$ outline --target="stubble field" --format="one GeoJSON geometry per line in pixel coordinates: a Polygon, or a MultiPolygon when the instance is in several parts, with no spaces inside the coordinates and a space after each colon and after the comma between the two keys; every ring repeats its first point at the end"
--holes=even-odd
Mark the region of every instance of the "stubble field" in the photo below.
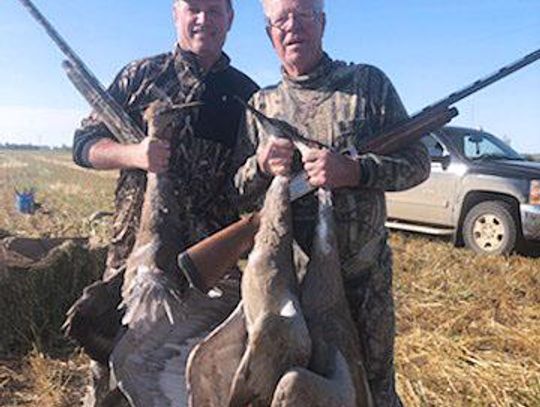
{"type": "MultiPolygon", "coordinates": [[[[394,282],[398,328],[396,359],[399,392],[406,406],[540,406],[540,259],[517,256],[492,258],[479,257],[463,249],[457,249],[444,240],[394,233],[390,237],[394,255],[394,282]]],[[[108,217],[96,222],[89,219],[93,213],[112,210],[115,174],[85,171],[72,164],[70,156],[64,153],[0,151],[0,236],[13,235],[39,238],[74,237],[90,237],[98,244],[106,243],[109,226],[108,217]],[[14,187],[20,189],[35,186],[37,201],[42,205],[37,213],[31,216],[18,214],[14,208],[14,187]]],[[[52,349],[35,338],[34,350],[20,354],[15,348],[0,359],[0,406],[76,406],[84,389],[88,359],[76,348],[69,344],[52,349]]],[[[59,327],[53,325],[50,330],[59,332],[59,327]]]]}

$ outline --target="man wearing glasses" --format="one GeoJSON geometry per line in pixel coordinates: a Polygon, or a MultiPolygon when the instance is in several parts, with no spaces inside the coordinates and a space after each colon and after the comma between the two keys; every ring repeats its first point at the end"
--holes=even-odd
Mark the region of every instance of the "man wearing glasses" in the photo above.
{"type": "MultiPolygon", "coordinates": [[[[75,134],[73,152],[75,162],[82,166],[101,170],[121,169],[116,195],[116,207],[113,231],[103,282],[99,282],[90,287],[72,309],[68,325],[68,332],[81,343],[92,359],[92,387],[86,397],[85,406],[123,406],[129,404],[117,387],[110,390],[108,360],[120,332],[120,313],[117,309],[126,261],[133,248],[139,226],[147,173],[161,173],[168,170],[175,181],[182,213],[176,214],[185,225],[185,234],[177,236],[179,252],[237,219],[237,210],[226,195],[224,187],[233,175],[232,158],[243,110],[232,96],[239,96],[246,100],[257,88],[256,84],[242,73],[230,66],[230,59],[221,51],[233,20],[232,0],[174,0],[173,15],[178,40],[174,51],[134,62],[121,71],[109,89],[109,93],[121,104],[137,123],[144,127],[143,115],[146,108],[153,100],[166,98],[175,104],[202,102],[202,107],[190,109],[184,121],[176,125],[171,142],[147,138],[135,145],[123,145],[116,142],[98,117],[91,116],[75,134]]],[[[158,383],[150,384],[155,394],[161,390],[158,383]]]]}
{"type": "MultiPolygon", "coordinates": [[[[326,22],[323,0],[262,0],[267,21],[266,30],[282,66],[282,80],[275,86],[260,91],[252,97],[251,103],[265,114],[285,120],[300,130],[303,135],[326,145],[329,149],[313,149],[300,160],[290,141],[269,137],[251,114],[247,114],[238,160],[244,163],[237,173],[235,181],[241,193],[249,197],[262,194],[273,176],[305,169],[312,185],[332,189],[334,193],[334,209],[342,273],[349,303],[361,340],[370,389],[377,406],[400,406],[401,402],[395,390],[394,357],[395,319],[392,289],[392,265],[385,227],[386,210],[384,192],[411,188],[427,178],[430,170],[430,161],[425,147],[417,142],[394,154],[383,156],[370,154],[354,157],[338,154],[342,150],[353,147],[360,149],[363,144],[405,118],[407,114],[393,86],[383,72],[373,66],[348,64],[331,59],[322,49],[322,39],[326,22]]],[[[318,200],[311,194],[293,203],[293,224],[295,238],[304,253],[309,257],[317,216],[318,200]]]]}

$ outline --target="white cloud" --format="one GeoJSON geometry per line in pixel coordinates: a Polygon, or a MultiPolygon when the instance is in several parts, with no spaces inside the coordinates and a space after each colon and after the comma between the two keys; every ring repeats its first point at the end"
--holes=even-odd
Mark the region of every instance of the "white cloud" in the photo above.
{"type": "Polygon", "coordinates": [[[66,109],[39,107],[9,106],[0,106],[0,143],[29,143],[43,145],[58,146],[63,144],[67,145],[71,145],[74,130],[79,126],[81,119],[87,115],[87,111],[72,109],[66,109]]]}

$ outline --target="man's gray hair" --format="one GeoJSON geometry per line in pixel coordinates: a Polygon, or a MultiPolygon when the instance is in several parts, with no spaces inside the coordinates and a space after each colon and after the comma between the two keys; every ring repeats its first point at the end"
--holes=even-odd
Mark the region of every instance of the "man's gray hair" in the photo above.
{"type": "MultiPolygon", "coordinates": [[[[261,0],[261,2],[263,6],[265,16],[269,16],[270,11],[272,4],[275,0],[261,0]]],[[[323,12],[324,10],[324,0],[313,0],[313,7],[314,11],[319,12],[323,12]]]]}

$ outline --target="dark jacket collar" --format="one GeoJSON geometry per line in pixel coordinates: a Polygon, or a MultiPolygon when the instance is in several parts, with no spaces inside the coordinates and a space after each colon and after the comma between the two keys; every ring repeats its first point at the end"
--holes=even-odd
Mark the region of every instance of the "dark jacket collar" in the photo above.
{"type": "MultiPolygon", "coordinates": [[[[176,45],[173,54],[174,63],[177,71],[188,69],[197,77],[201,78],[205,76],[206,74],[200,65],[198,58],[193,52],[181,49],[180,46],[176,45]]],[[[217,73],[226,70],[230,65],[230,59],[226,53],[222,52],[220,57],[210,69],[209,73],[217,73]]]]}

